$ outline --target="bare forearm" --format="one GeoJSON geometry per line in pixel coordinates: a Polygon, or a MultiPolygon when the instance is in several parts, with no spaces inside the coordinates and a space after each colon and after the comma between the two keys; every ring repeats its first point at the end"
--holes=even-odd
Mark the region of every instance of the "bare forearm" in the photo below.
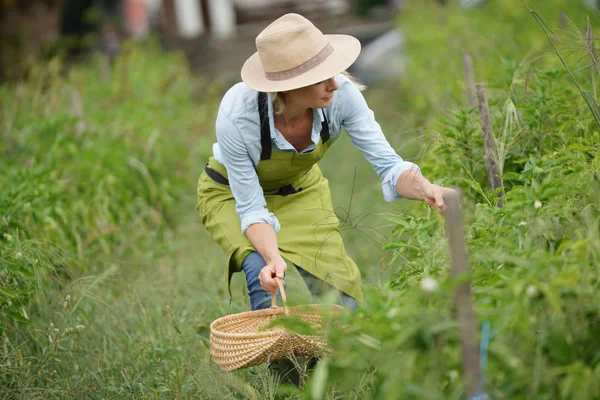
{"type": "Polygon", "coordinates": [[[396,190],[399,195],[405,198],[410,199],[421,200],[430,206],[434,207],[440,212],[444,210],[446,206],[443,195],[450,191],[454,191],[454,189],[442,187],[431,183],[430,181],[420,174],[419,170],[407,170],[401,175],[396,184],[396,190]]]}
{"type": "Polygon", "coordinates": [[[401,175],[396,184],[396,190],[399,195],[406,199],[421,200],[425,199],[425,186],[431,184],[425,177],[421,175],[419,171],[414,169],[411,169],[406,171],[401,175]]]}
{"type": "Polygon", "coordinates": [[[258,223],[250,226],[245,230],[246,235],[254,247],[267,263],[268,265],[275,260],[281,259],[277,243],[276,235],[271,225],[264,223],[258,223]]]}
{"type": "Polygon", "coordinates": [[[263,289],[270,292],[277,292],[278,285],[274,278],[284,279],[285,273],[287,269],[286,263],[281,256],[278,248],[275,231],[269,223],[258,223],[252,225],[246,229],[245,233],[248,238],[258,253],[262,256],[266,263],[265,267],[262,268],[259,274],[259,281],[263,289]]]}

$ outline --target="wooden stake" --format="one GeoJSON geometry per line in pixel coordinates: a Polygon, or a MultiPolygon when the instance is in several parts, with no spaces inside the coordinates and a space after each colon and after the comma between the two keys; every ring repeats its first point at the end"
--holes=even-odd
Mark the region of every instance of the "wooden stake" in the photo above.
{"type": "Polygon", "coordinates": [[[459,326],[459,333],[462,350],[463,368],[467,396],[470,398],[478,394],[477,391],[480,380],[479,347],[475,315],[472,302],[471,283],[467,277],[469,270],[469,263],[465,244],[463,218],[460,203],[460,197],[458,191],[452,191],[444,195],[446,206],[444,213],[446,220],[451,260],[451,271],[453,279],[462,281],[455,289],[455,305],[456,315],[459,326]]]}
{"type": "Polygon", "coordinates": [[[473,64],[471,56],[469,53],[464,53],[463,58],[465,70],[465,75],[469,105],[470,108],[473,108],[477,106],[477,99],[475,85],[475,78],[473,64]]]}
{"type": "MultiPolygon", "coordinates": [[[[502,187],[501,173],[498,166],[498,153],[492,127],[490,113],[484,84],[480,83],[476,85],[476,91],[480,113],[480,117],[482,128],[482,133],[484,144],[485,165],[490,183],[494,191],[502,187]]],[[[499,200],[496,206],[501,207],[504,201],[499,200]]],[[[498,197],[503,197],[503,190],[498,191],[498,197]]]]}

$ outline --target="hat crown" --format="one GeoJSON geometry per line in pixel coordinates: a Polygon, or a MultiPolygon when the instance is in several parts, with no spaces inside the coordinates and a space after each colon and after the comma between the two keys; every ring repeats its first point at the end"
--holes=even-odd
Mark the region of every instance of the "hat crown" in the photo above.
{"type": "Polygon", "coordinates": [[[287,71],[308,63],[318,55],[329,43],[325,35],[308,20],[300,15],[291,13],[283,16],[273,22],[260,33],[256,39],[256,47],[265,73],[273,73],[287,71]]]}

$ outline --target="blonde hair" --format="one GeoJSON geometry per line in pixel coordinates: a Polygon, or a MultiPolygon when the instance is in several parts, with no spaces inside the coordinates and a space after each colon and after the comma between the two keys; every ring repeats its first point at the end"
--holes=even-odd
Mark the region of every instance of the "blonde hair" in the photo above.
{"type": "MultiPolygon", "coordinates": [[[[281,92],[269,92],[268,94],[273,104],[273,108],[274,116],[278,116],[282,114],[285,104],[281,94],[281,92]]],[[[353,75],[346,71],[342,71],[341,74],[350,80],[356,87],[360,91],[366,90],[366,85],[359,82],[353,75]]]]}

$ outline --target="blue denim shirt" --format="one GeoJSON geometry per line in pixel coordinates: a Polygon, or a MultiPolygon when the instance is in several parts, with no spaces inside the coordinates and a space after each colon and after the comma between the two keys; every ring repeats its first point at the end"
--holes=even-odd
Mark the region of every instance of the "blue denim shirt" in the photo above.
{"type": "MultiPolygon", "coordinates": [[[[236,201],[236,210],[241,220],[242,233],[252,224],[264,222],[269,223],[277,233],[280,227],[279,221],[266,207],[266,202],[255,169],[260,159],[261,149],[261,140],[257,96],[257,92],[249,88],[243,83],[238,83],[228,90],[221,102],[216,123],[217,142],[213,146],[213,157],[226,167],[231,190],[236,201]]],[[[335,77],[339,86],[330,105],[324,110],[329,124],[331,141],[335,142],[340,136],[343,126],[353,143],[371,164],[382,181],[383,197],[387,202],[400,198],[395,189],[396,182],[405,170],[419,169],[414,163],[403,160],[390,146],[361,93],[347,77],[340,74],[335,77]]],[[[293,147],[274,126],[272,104],[269,100],[269,119],[273,150],[296,151],[293,147]]],[[[302,152],[311,152],[320,140],[321,123],[323,119],[320,109],[313,111],[312,144],[302,152]]]]}

